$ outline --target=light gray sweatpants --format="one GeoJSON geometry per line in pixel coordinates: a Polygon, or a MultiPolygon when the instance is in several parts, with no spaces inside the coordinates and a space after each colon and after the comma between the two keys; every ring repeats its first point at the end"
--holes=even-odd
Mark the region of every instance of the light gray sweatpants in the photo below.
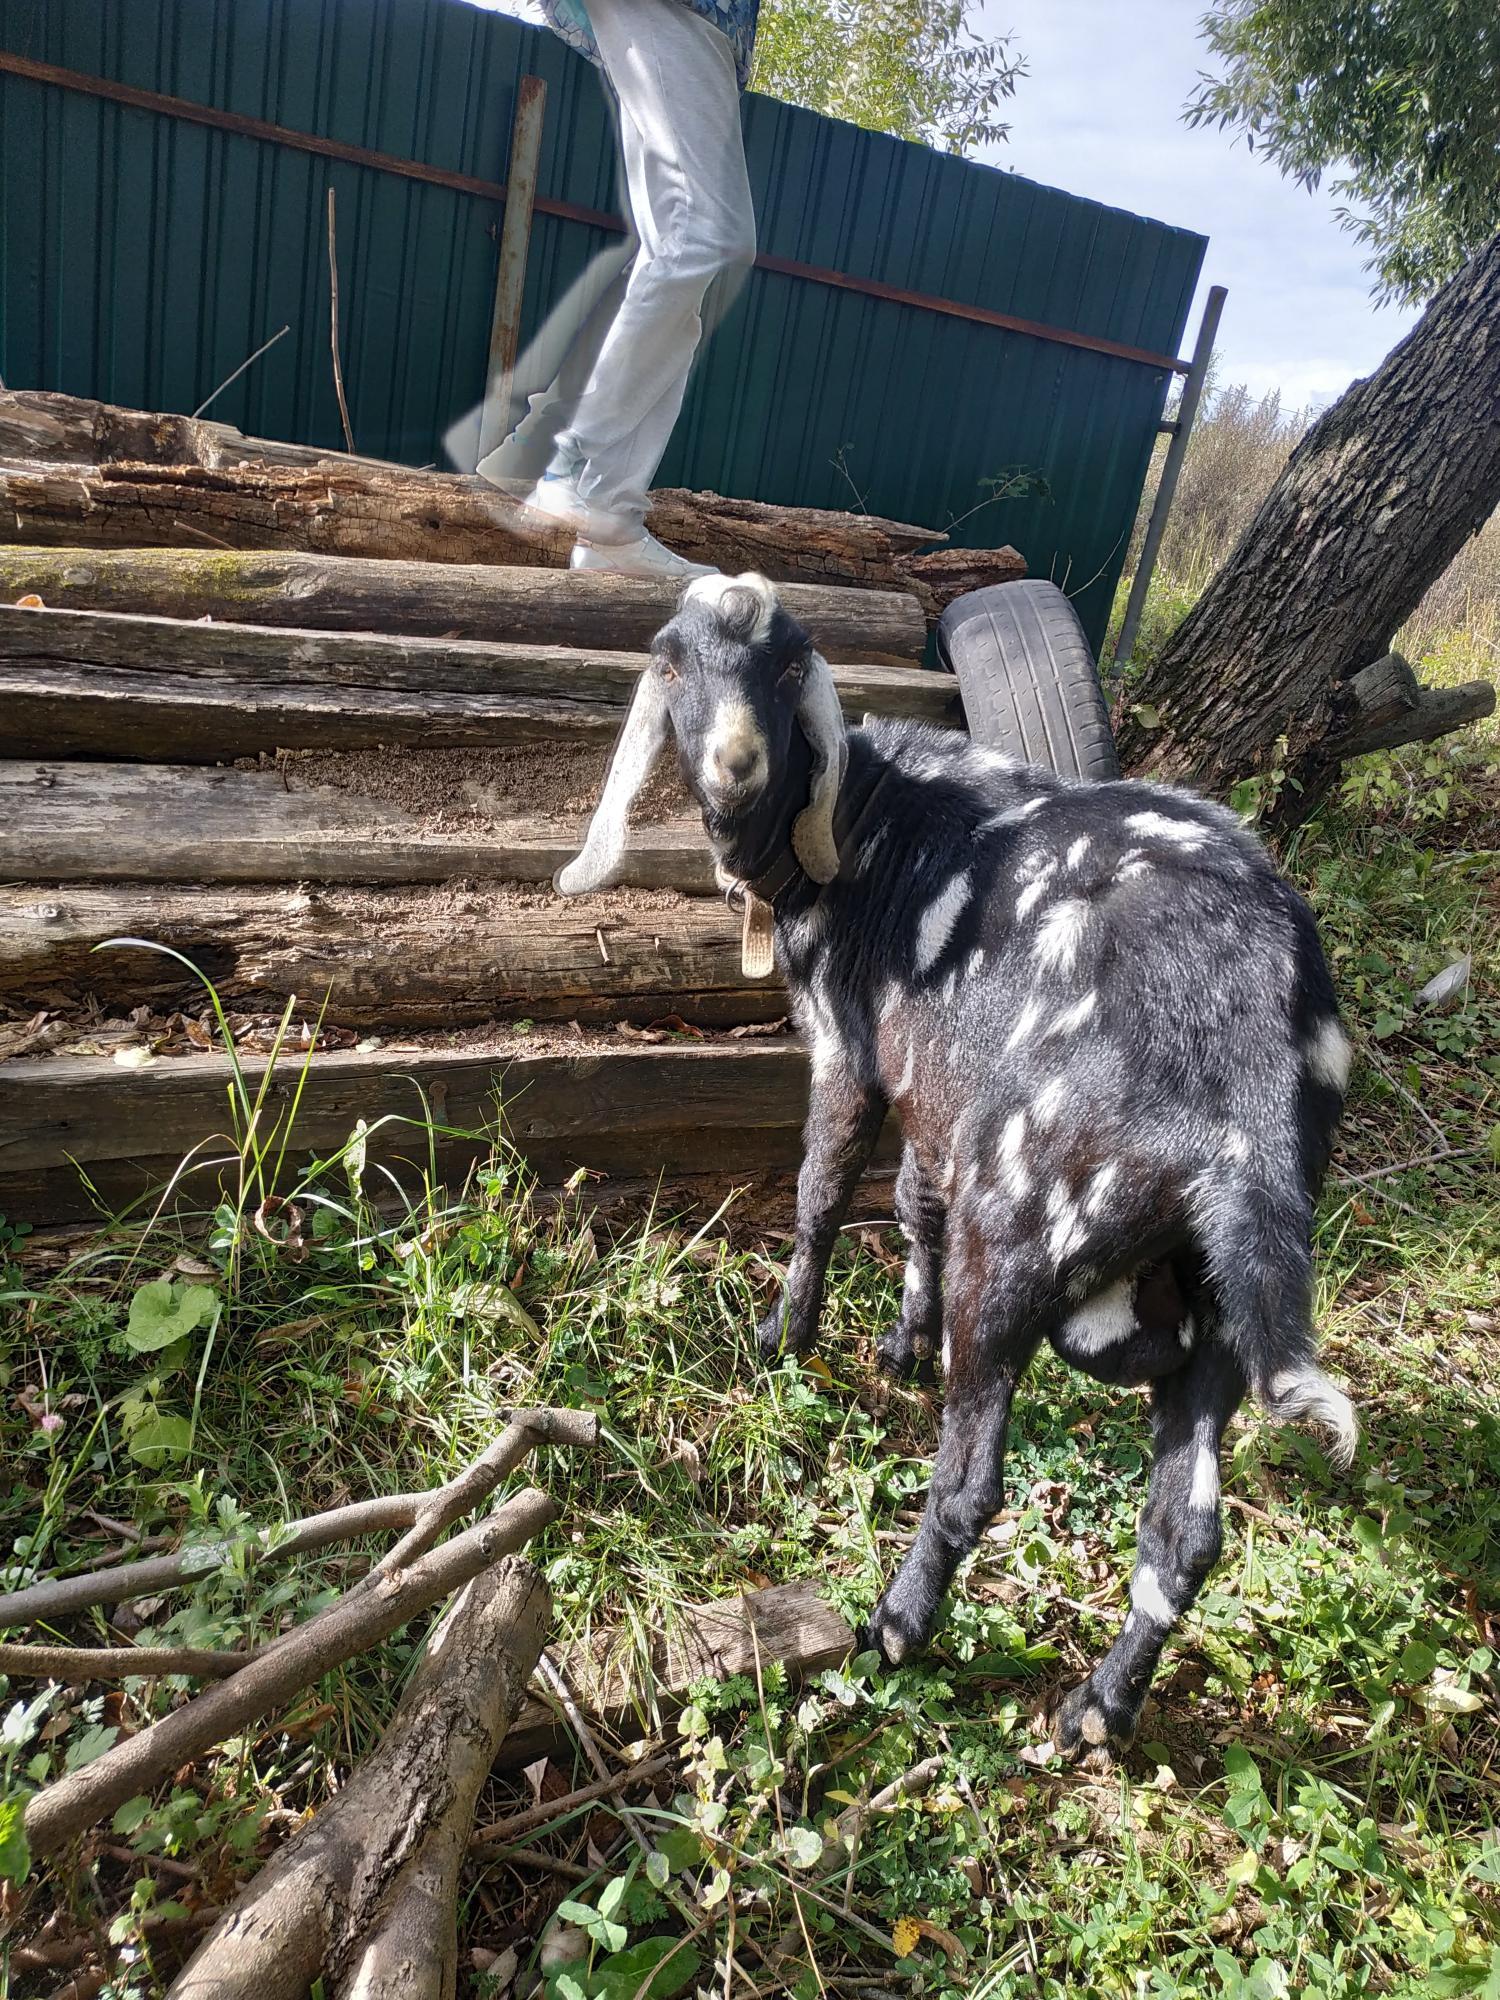
{"type": "MultiPolygon", "coordinates": [[[[739,91],[729,39],[679,0],[586,0],[589,20],[618,108],[628,216],[638,247],[589,312],[548,390],[530,399],[530,411],[514,435],[479,467],[493,477],[534,477],[547,465],[576,472],[582,498],[630,539],[642,531],[650,487],[679,413],[702,330],[701,308],[709,285],[720,272],[750,264],[755,252],[754,217],[741,135],[739,91]]],[[[546,329],[531,354],[546,349],[546,329]]]]}

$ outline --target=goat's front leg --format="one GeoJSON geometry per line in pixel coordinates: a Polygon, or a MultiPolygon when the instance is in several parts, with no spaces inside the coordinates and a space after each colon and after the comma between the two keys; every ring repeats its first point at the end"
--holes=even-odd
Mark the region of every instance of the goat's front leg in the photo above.
{"type": "Polygon", "coordinates": [[[1155,1456],[1138,1531],[1138,1549],[1127,1617],[1113,1645],[1087,1679],[1061,1699],[1050,1720],[1053,1738],[1062,1753],[1104,1763],[1132,1742],[1150,1684],[1172,1626],[1189,1608],[1221,1551],[1220,1448],[1223,1433],[1244,1395],[1245,1383],[1237,1365],[1209,1334],[1186,1367],[1152,1384],[1155,1456]]]}
{"type": "Polygon", "coordinates": [[[882,1372],[897,1379],[912,1376],[931,1378],[930,1361],[940,1342],[942,1319],[942,1256],[945,1207],[912,1144],[906,1144],[895,1188],[895,1211],[908,1245],[900,1319],[877,1342],[877,1359],[882,1372]]]}
{"type": "Polygon", "coordinates": [[[798,1182],[794,1246],[783,1295],[759,1323],[758,1340],[761,1355],[769,1361],[782,1350],[799,1355],[808,1352],[815,1342],[828,1262],[852,1194],[869,1160],[887,1110],[887,1101],[876,1087],[858,1081],[842,1064],[814,1073],[804,1136],[804,1156],[798,1182]]]}

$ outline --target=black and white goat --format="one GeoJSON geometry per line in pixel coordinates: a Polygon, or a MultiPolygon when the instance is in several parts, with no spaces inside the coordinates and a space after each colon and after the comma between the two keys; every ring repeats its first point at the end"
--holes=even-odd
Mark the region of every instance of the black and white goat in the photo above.
{"type": "Polygon", "coordinates": [[[1220,1439],[1248,1388],[1276,1420],[1318,1419],[1346,1464],[1358,1435],[1350,1400],[1317,1366],[1311,1324],[1311,1219],[1346,1087],[1349,1051],[1311,914],[1233,815],[1190,794],[1133,782],[1073,783],[974,746],[960,733],[879,721],[846,732],[831,672],[762,577],[697,579],[653,646],[581,854],[557,878],[568,895],[604,887],[619,868],[629,804],[671,732],[726,883],[774,913],[775,949],[811,1052],[812,1083],[793,1252],[784,1295],[759,1328],[763,1354],[813,1345],[830,1249],[889,1107],[899,1114],[905,1142],[895,1202],[910,1248],[900,1322],[878,1344],[883,1366],[907,1372],[941,1344],[947,1395],[932,1487],[914,1546],[873,1612],[867,1634],[893,1664],[930,1636],[946,1587],[1002,1502],[1002,1463],[1012,1395],[1041,1341],[1105,1383],[1151,1385],[1155,1447],[1127,1616],[1112,1649],[1052,1717],[1055,1742],[1073,1754],[1129,1743],[1167,1634],[1220,1554],[1220,1439]]]}

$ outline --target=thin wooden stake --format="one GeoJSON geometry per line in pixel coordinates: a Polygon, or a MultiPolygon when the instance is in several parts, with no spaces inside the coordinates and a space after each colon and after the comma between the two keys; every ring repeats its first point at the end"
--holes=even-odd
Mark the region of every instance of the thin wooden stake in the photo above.
{"type": "Polygon", "coordinates": [[[338,276],[336,249],[335,190],[330,184],[327,193],[328,251],[329,257],[331,304],[330,333],[334,381],[347,451],[352,455],[356,449],[344,388],[340,353],[338,276]]]}

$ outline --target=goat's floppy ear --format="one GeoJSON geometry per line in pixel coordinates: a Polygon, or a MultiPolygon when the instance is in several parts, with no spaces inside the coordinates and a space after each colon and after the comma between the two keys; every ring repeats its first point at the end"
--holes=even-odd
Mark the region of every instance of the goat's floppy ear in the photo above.
{"type": "Polygon", "coordinates": [[[814,755],[810,800],[793,824],[791,840],[794,853],[803,870],[816,883],[830,883],[838,873],[839,859],[832,822],[847,759],[845,724],[838,692],[826,660],[813,649],[806,657],[797,709],[797,717],[814,755]]]}
{"type": "Polygon", "coordinates": [[[669,714],[665,687],[658,673],[649,664],[638,680],[581,853],[556,873],[553,886],[564,896],[584,895],[608,886],[619,867],[624,847],[630,806],[649,775],[669,733],[669,714]]]}

